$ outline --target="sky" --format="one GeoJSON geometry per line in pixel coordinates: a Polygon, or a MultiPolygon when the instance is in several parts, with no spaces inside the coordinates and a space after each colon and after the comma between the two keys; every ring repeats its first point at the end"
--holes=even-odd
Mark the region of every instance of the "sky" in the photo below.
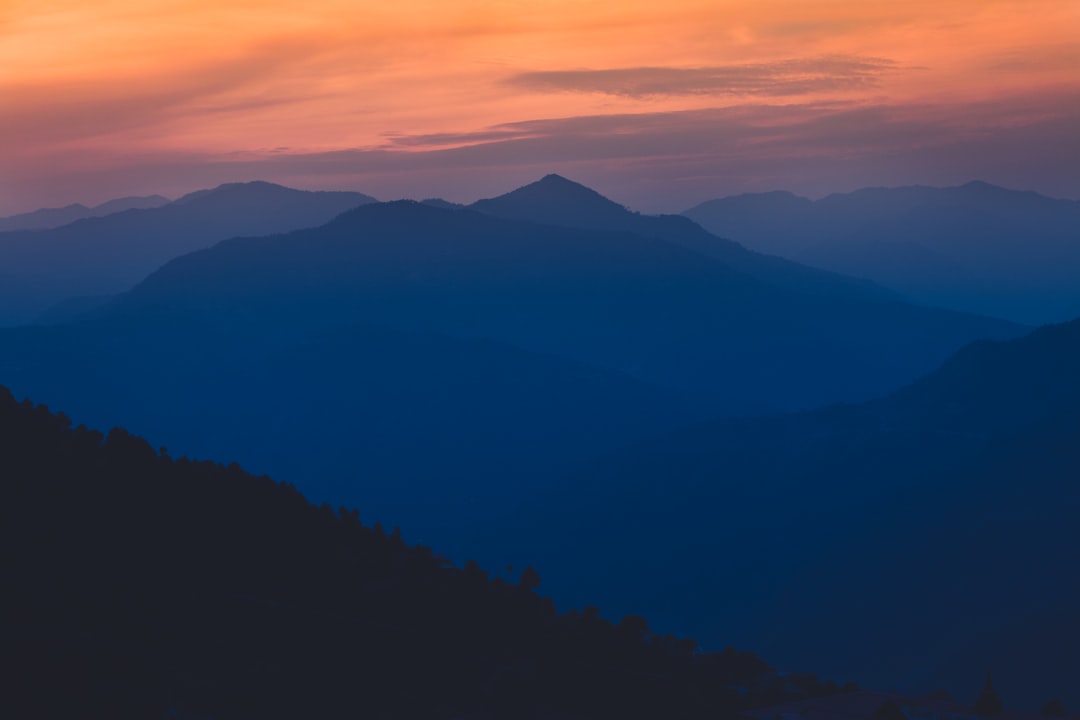
{"type": "Polygon", "coordinates": [[[160,193],[170,196],[231,181],[263,179],[303,188],[360,190],[381,199],[439,196],[460,202],[495,195],[554,171],[589,185],[643,212],[680,211],[704,200],[734,193],[786,189],[812,197],[866,186],[953,185],[976,179],[1061,197],[1080,197],[1080,0],[617,0],[394,0],[0,0],[0,215],[75,202],[91,204],[126,195],[160,193]]]}

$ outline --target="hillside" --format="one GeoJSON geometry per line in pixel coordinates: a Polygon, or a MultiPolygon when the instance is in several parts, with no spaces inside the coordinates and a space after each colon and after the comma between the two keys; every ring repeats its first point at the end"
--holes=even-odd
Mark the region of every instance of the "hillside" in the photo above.
{"type": "Polygon", "coordinates": [[[726,718],[743,708],[837,691],[804,676],[801,694],[792,694],[763,661],[748,652],[695,653],[693,641],[652,634],[641,617],[629,617],[614,625],[599,618],[595,608],[561,613],[535,591],[540,576],[526,569],[517,584],[491,578],[472,562],[458,570],[428,547],[406,545],[399,532],[362,523],[356,511],[311,506],[293,487],[244,473],[239,467],[171,458],[121,429],[104,436],[0,390],[0,454],[3,458],[0,571],[5,576],[0,652],[7,670],[0,711],[5,717],[215,718],[219,720],[372,717],[448,720],[452,718],[726,718]]]}

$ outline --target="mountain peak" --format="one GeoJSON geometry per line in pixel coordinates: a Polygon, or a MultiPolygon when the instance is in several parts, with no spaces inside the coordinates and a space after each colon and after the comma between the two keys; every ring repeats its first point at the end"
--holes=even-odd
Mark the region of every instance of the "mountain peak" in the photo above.
{"type": "Polygon", "coordinates": [[[572,181],[561,175],[554,173],[549,173],[533,184],[544,184],[554,186],[561,185],[567,187],[576,187],[589,189],[582,184],[572,181]]]}
{"type": "Polygon", "coordinates": [[[1015,194],[1016,192],[988,182],[980,180],[973,180],[962,185],[957,189],[971,193],[988,194],[1015,194]]]}
{"type": "Polygon", "coordinates": [[[551,173],[544,176],[540,179],[493,199],[528,196],[534,196],[540,193],[558,193],[560,198],[564,200],[570,198],[588,199],[623,208],[591,188],[560,175],[551,173]]]}
{"type": "Polygon", "coordinates": [[[620,208],[625,211],[623,206],[613,202],[596,191],[580,183],[568,179],[563,176],[553,173],[546,175],[539,180],[524,186],[501,197],[505,197],[519,193],[536,193],[540,192],[549,193],[558,193],[562,200],[572,199],[587,200],[620,208]]]}
{"type": "Polygon", "coordinates": [[[594,190],[557,174],[548,174],[539,180],[497,197],[478,201],[468,207],[483,213],[497,216],[543,223],[552,223],[592,228],[606,228],[622,226],[633,214],[623,206],[610,200],[594,190]]]}

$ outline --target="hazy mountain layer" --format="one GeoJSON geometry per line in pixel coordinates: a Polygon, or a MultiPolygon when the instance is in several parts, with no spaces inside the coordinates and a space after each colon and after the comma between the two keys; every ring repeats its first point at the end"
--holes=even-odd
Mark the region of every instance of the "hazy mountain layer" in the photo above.
{"type": "Polygon", "coordinates": [[[98,217],[131,209],[143,209],[159,207],[169,203],[169,199],[160,195],[118,198],[90,208],[78,203],[56,208],[46,208],[30,212],[0,218],[0,232],[19,230],[35,230],[55,228],[79,220],[91,217],[98,217]]]}
{"type": "Polygon", "coordinates": [[[236,459],[254,470],[289,479],[316,501],[362,505],[384,522],[406,526],[423,541],[461,537],[464,528],[531,495],[582,462],[600,453],[703,416],[702,411],[676,395],[610,371],[558,358],[536,355],[494,341],[460,340],[429,333],[405,333],[368,326],[346,326],[320,331],[254,328],[212,317],[172,312],[133,318],[109,318],[61,328],[25,328],[5,331],[0,370],[18,394],[37,393],[50,405],[66,404],[74,419],[99,426],[128,425],[179,455],[236,459]]]}
{"type": "Polygon", "coordinates": [[[1063,692],[1071,705],[1080,702],[1073,679],[1080,670],[1080,586],[1072,569],[1080,562],[1080,534],[1075,519],[1080,500],[1080,321],[1043,328],[1018,341],[972,344],[926,379],[880,401],[796,415],[715,423],[642,445],[590,468],[500,533],[500,547],[544,569],[556,596],[600,598],[617,612],[628,606],[708,642],[738,642],[767,652],[785,665],[851,677],[862,683],[926,691],[945,686],[959,697],[972,696],[990,668],[1003,695],[1031,707],[1063,692]],[[553,539],[542,528],[561,528],[553,539]]]}
{"type": "Polygon", "coordinates": [[[481,200],[468,207],[486,214],[546,224],[602,230],[633,232],[644,237],[657,238],[713,258],[752,277],[788,290],[795,290],[810,294],[863,299],[892,297],[892,293],[867,281],[824,271],[777,257],[754,252],[735,242],[708,232],[701,226],[678,215],[644,215],[631,211],[588,188],[557,175],[549,175],[536,182],[495,198],[481,200]]]}
{"type": "Polygon", "coordinates": [[[854,296],[811,292],[779,286],[662,240],[633,233],[546,226],[401,202],[358,208],[322,228],[273,238],[237,239],[177,260],[149,278],[122,304],[126,307],[186,307],[243,312],[253,318],[329,325],[342,318],[464,337],[499,339],[533,352],[566,357],[619,371],[650,383],[704,396],[720,415],[806,407],[842,400],[866,399],[887,392],[934,368],[957,348],[977,338],[1015,336],[1021,328],[993,319],[916,307],[870,292],[854,296]]]}
{"type": "Polygon", "coordinates": [[[236,235],[262,235],[320,225],[344,211],[374,200],[360,193],[299,191],[262,182],[224,185],[214,189],[194,193],[163,206],[129,210],[81,220],[50,230],[0,232],[0,269],[15,281],[0,291],[0,326],[31,322],[53,305],[72,297],[102,295],[127,290],[153,270],[172,258],[236,235]]]}
{"type": "MultiPolygon", "coordinates": [[[[686,628],[709,641],[767,648],[787,665],[876,681],[966,686],[992,657],[1024,695],[1053,689],[1077,667],[1066,648],[1053,663],[1018,665],[999,649],[1044,647],[1029,640],[1069,624],[1073,587],[1056,583],[1052,571],[1076,560],[1064,513],[1077,412],[1075,327],[1044,330],[1013,344],[979,343],[955,356],[939,372],[884,400],[795,415],[724,421],[685,430],[705,418],[801,409],[883,395],[920,377],[972,340],[1013,338],[1023,329],[999,320],[907,304],[876,286],[756,253],[709,234],[685,218],[640,217],[567,180],[551,177],[471,209],[407,202],[358,206],[320,227],[262,236],[234,237],[168,262],[122,296],[69,302],[55,311],[56,325],[0,330],[0,378],[16,391],[67,409],[80,423],[127,426],[177,455],[228,458],[294,483],[313,500],[359,506],[458,556],[470,538],[484,561],[526,559],[543,568],[559,601],[600,598],[615,612],[647,612],[664,629],[686,628]],[[1047,518],[1015,498],[1015,471],[1029,455],[1041,458],[1031,485],[1056,502],[1047,518]],[[942,596],[910,596],[893,571],[925,572],[942,596]],[[1019,541],[992,532],[999,516],[1032,544],[1033,563],[1019,541]],[[995,570],[1029,580],[985,595],[995,570]],[[970,524],[955,524],[967,507],[978,508],[970,524]],[[513,507],[551,493],[518,515],[513,507]],[[978,548],[993,548],[995,561],[978,556],[978,548]]],[[[101,222],[165,212],[277,225],[310,196],[256,183],[193,194],[161,209],[114,214],[101,222]],[[278,195],[280,215],[257,210],[270,195],[278,195]]],[[[192,241],[172,224],[153,252],[192,241]]],[[[79,246],[88,267],[122,267],[79,246]]],[[[134,269],[141,256],[122,243],[113,248],[134,269]]]]}
{"type": "Polygon", "coordinates": [[[751,248],[788,257],[824,269],[870,279],[926,303],[1037,324],[1067,320],[1080,315],[1080,202],[1048,198],[1031,192],[1018,192],[976,182],[949,188],[916,187],[863,189],[852,193],[831,195],[815,202],[782,192],[741,195],[706,202],[683,213],[713,232],[738,240],[751,248]]]}
{"type": "Polygon", "coordinates": [[[365,504],[447,547],[463,538],[467,525],[536,495],[590,457],[706,417],[864,397],[898,386],[932,367],[956,347],[976,337],[1015,334],[1015,328],[999,321],[908,306],[885,297],[860,299],[786,291],[679,246],[630,233],[554,227],[402,202],[359,207],[318,228],[262,238],[236,238],[170,262],[129,293],[73,323],[0,332],[0,375],[16,391],[68,409],[78,420],[101,426],[122,424],[182,453],[239,459],[252,469],[298,483],[313,499],[365,504]]]}

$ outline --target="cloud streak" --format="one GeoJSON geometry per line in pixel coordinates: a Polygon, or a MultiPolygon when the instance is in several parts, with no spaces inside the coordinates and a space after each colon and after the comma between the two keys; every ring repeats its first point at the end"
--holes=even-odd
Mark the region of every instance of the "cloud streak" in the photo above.
{"type": "Polygon", "coordinates": [[[811,58],[796,58],[773,62],[736,64],[689,68],[663,67],[636,67],[604,69],[537,71],[519,73],[504,80],[505,85],[532,91],[597,93],[635,98],[665,95],[709,95],[794,96],[814,93],[864,89],[877,85],[882,75],[902,69],[898,62],[883,58],[844,56],[827,56],[811,58]]]}
{"type": "MultiPolygon", "coordinates": [[[[397,145],[313,153],[285,152],[244,153],[233,156],[175,153],[142,158],[134,165],[65,178],[74,188],[91,182],[107,197],[129,194],[134,187],[173,195],[222,182],[262,178],[308,188],[354,188],[381,198],[439,196],[463,202],[500,192],[549,172],[561,172],[593,185],[620,202],[645,211],[678,211],[700,200],[730,193],[784,188],[812,196],[869,185],[956,184],[977,179],[1069,197],[1080,197],[1080,184],[1074,169],[1080,162],[1080,94],[1066,96],[1034,95],[971,105],[960,111],[949,105],[902,106],[828,102],[744,105],[688,111],[581,116],[506,123],[469,133],[401,136],[397,145]]],[[[20,178],[18,192],[56,192],[56,179],[46,175],[20,178]]]]}

